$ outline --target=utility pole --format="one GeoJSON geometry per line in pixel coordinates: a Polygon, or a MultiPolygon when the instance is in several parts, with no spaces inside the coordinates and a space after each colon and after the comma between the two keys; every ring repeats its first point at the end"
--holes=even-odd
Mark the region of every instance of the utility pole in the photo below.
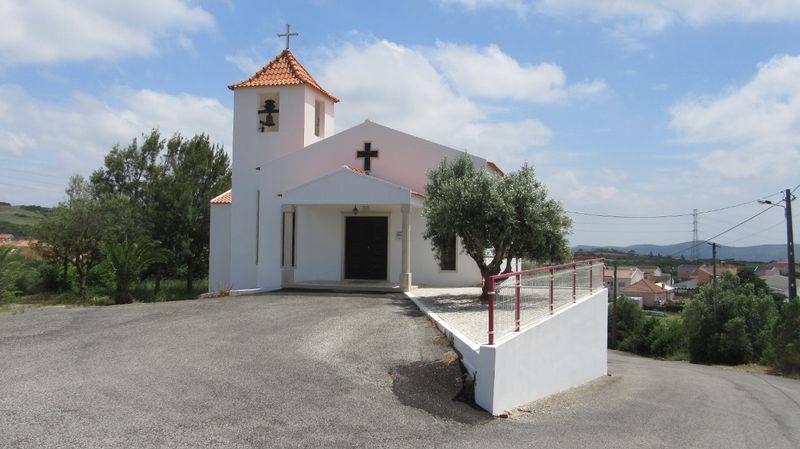
{"type": "Polygon", "coordinates": [[[698,248],[697,250],[698,242],[698,210],[693,208],[693,239],[691,252],[690,256],[695,262],[698,258],[698,248]]]}
{"type": "Polygon", "coordinates": [[[795,250],[793,238],[793,229],[791,203],[792,203],[792,193],[790,189],[785,189],[785,211],[787,227],[787,242],[788,264],[788,286],[789,300],[794,301],[797,296],[795,265],[795,250]]]}
{"type": "Polygon", "coordinates": [[[716,291],[717,281],[717,273],[716,250],[716,244],[717,243],[713,242],[711,243],[712,247],[712,283],[714,291],[716,291]]]}
{"type": "Polygon", "coordinates": [[[711,242],[712,248],[712,299],[715,318],[717,313],[717,304],[716,300],[717,294],[717,267],[716,246],[716,242],[711,242]]]}
{"type": "Polygon", "coordinates": [[[796,279],[795,252],[793,237],[793,229],[791,203],[793,198],[791,189],[786,189],[784,201],[785,205],[781,206],[779,203],[775,203],[769,200],[758,200],[759,203],[774,206],[784,207],[787,227],[787,242],[788,286],[788,297],[789,301],[794,301],[797,297],[796,279]]]}
{"type": "Polygon", "coordinates": [[[614,348],[616,348],[617,342],[617,338],[618,328],[617,324],[618,316],[618,311],[617,307],[618,299],[617,285],[618,287],[617,276],[617,263],[618,262],[614,261],[613,280],[613,291],[612,314],[612,334],[611,338],[612,342],[614,348]]]}

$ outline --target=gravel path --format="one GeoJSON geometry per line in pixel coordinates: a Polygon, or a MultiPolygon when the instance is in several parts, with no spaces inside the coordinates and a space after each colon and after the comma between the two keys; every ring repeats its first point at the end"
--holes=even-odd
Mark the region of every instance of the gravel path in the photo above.
{"type": "Polygon", "coordinates": [[[398,296],[279,293],[260,296],[90,308],[51,308],[0,315],[0,447],[371,447],[594,447],[627,448],[721,447],[800,448],[800,381],[721,368],[651,360],[610,351],[609,377],[524,407],[506,419],[494,419],[458,400],[460,368],[439,362],[448,347],[433,343],[439,333],[411,302],[398,296]]]}

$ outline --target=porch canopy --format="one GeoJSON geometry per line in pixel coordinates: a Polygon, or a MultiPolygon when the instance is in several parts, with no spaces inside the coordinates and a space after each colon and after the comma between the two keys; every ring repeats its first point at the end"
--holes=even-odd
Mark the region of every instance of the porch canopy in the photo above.
{"type": "MultiPolygon", "coordinates": [[[[295,274],[297,267],[296,242],[319,236],[307,235],[294,235],[306,232],[316,232],[309,226],[303,226],[298,230],[296,215],[298,206],[342,206],[346,212],[355,207],[363,209],[367,206],[379,207],[384,206],[391,207],[396,213],[398,206],[402,217],[402,226],[398,236],[402,241],[400,248],[401,258],[399,276],[386,275],[385,279],[378,278],[384,285],[396,279],[400,290],[407,291],[411,289],[411,207],[422,208],[424,196],[408,187],[399,185],[383,179],[372,176],[367,172],[345,165],[335,171],[289,190],[282,194],[283,230],[282,275],[284,287],[296,285],[295,274]]],[[[346,282],[360,277],[347,275],[348,249],[343,249],[344,259],[340,261],[342,273],[333,281],[346,282]]],[[[393,243],[384,224],[383,236],[378,236],[386,242],[386,247],[393,243]]],[[[331,220],[331,227],[315,223],[320,232],[325,232],[336,223],[331,220]]],[[[342,239],[340,234],[330,233],[331,239],[342,239]]],[[[387,248],[385,271],[390,266],[387,248]]],[[[315,263],[303,259],[300,263],[315,263]]],[[[329,271],[319,270],[329,275],[329,271]]],[[[341,242],[343,247],[349,244],[341,242]]]]}

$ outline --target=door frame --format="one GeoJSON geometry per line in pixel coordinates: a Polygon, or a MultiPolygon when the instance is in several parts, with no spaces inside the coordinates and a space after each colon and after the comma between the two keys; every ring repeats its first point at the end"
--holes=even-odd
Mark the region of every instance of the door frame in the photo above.
{"type": "MultiPolygon", "coordinates": [[[[352,211],[342,211],[341,216],[341,253],[340,257],[341,261],[341,268],[340,279],[343,281],[353,280],[364,281],[364,279],[350,279],[345,277],[346,269],[346,235],[347,217],[387,217],[387,245],[386,268],[387,277],[383,281],[389,281],[391,271],[391,241],[392,217],[392,211],[377,210],[379,211],[369,211],[359,212],[357,215],[352,213],[352,211]]],[[[381,282],[381,279],[374,279],[373,281],[381,282]]]]}

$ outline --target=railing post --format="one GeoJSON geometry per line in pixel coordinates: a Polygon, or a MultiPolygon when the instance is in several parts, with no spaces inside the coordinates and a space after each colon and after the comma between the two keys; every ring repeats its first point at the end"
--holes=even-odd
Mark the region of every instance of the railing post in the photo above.
{"type": "Polygon", "coordinates": [[[573,263],[572,284],[572,295],[573,303],[577,302],[576,301],[576,297],[577,277],[577,264],[573,263]]]}
{"type": "Polygon", "coordinates": [[[494,342],[494,315],[495,293],[494,278],[490,275],[489,280],[488,294],[489,308],[488,312],[489,317],[488,336],[488,344],[493,346],[494,342]]]}
{"type": "Polygon", "coordinates": [[[554,269],[550,267],[549,290],[550,314],[552,314],[554,310],[554,269]]]}
{"type": "Polygon", "coordinates": [[[593,293],[593,262],[589,260],[588,266],[589,264],[589,284],[590,294],[593,293]]]}
{"type": "Polygon", "coordinates": [[[516,277],[515,300],[515,331],[520,331],[521,309],[521,275],[517,273],[516,277]]]}

